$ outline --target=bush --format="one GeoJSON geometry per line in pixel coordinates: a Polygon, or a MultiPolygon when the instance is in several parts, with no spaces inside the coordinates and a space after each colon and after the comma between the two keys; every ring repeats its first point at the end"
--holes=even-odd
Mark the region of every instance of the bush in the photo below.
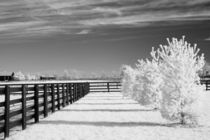
{"type": "Polygon", "coordinates": [[[157,51],[161,61],[160,70],[164,83],[161,88],[162,94],[162,98],[161,113],[164,118],[171,120],[179,120],[182,124],[189,123],[197,123],[196,116],[199,116],[198,112],[194,111],[195,109],[192,107],[199,107],[199,100],[202,94],[202,87],[199,83],[199,78],[198,73],[202,68],[204,64],[204,58],[203,53],[200,57],[198,54],[200,50],[196,48],[196,45],[192,46],[184,40],[184,36],[182,39],[178,40],[174,38],[170,42],[168,38],[168,45],[162,46],[162,44],[157,51]],[[194,105],[198,103],[198,106],[194,105]]]}
{"type": "Polygon", "coordinates": [[[131,97],[133,93],[133,86],[135,82],[135,74],[136,74],[135,70],[131,67],[127,65],[123,65],[121,68],[122,82],[122,93],[124,97],[131,97]]]}
{"type": "Polygon", "coordinates": [[[162,45],[155,51],[153,47],[151,52],[152,60],[139,60],[134,69],[129,66],[123,66],[122,70],[123,72],[123,82],[122,80],[123,95],[131,97],[142,105],[151,105],[156,108],[160,108],[161,116],[169,120],[179,121],[183,124],[197,124],[199,117],[202,113],[201,112],[202,102],[203,88],[200,83],[200,79],[198,74],[202,69],[204,65],[204,54],[199,55],[199,50],[196,45],[192,46],[187,42],[185,41],[184,36],[182,39],[178,40],[174,37],[171,42],[168,38],[168,45],[162,45]]]}
{"type": "Polygon", "coordinates": [[[19,71],[20,72],[16,72],[14,75],[14,80],[20,81],[25,80],[25,77],[23,73],[19,71]]]}
{"type": "Polygon", "coordinates": [[[142,105],[149,105],[154,107],[155,108],[159,108],[161,96],[161,92],[159,88],[162,81],[161,76],[159,71],[158,62],[153,59],[154,60],[150,61],[147,59],[146,61],[142,60],[138,60],[138,62],[136,65],[137,72],[136,73],[136,82],[134,83],[133,90],[133,98],[137,101],[142,105]]]}

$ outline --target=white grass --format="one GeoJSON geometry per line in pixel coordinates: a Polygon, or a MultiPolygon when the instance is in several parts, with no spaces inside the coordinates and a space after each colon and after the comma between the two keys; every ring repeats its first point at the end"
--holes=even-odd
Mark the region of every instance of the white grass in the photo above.
{"type": "Polygon", "coordinates": [[[169,140],[208,140],[210,137],[210,91],[207,95],[205,109],[208,109],[204,115],[205,124],[195,128],[186,127],[164,120],[160,115],[159,111],[155,111],[141,106],[134,101],[130,99],[124,99],[120,93],[92,93],[88,95],[84,98],[77,102],[72,105],[66,107],[60,111],[50,115],[48,118],[41,120],[39,124],[31,125],[25,130],[17,133],[9,137],[7,140],[76,140],[169,140]]]}

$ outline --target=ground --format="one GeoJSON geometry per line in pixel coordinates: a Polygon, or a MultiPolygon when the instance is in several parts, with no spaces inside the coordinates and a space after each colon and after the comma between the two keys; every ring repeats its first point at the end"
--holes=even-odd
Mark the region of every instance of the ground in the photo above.
{"type": "Polygon", "coordinates": [[[167,121],[161,117],[159,111],[154,111],[149,108],[143,107],[134,101],[130,99],[122,97],[121,93],[91,93],[74,104],[68,106],[44,119],[40,120],[40,123],[28,126],[29,127],[25,130],[17,133],[9,137],[7,140],[71,140],[130,140],[169,140],[208,140],[210,137],[210,110],[206,110],[210,108],[208,100],[210,99],[210,94],[206,94],[208,98],[206,98],[206,104],[208,101],[208,105],[205,106],[206,111],[204,116],[203,123],[199,126],[194,128],[188,127],[184,127],[176,123],[167,121]]]}

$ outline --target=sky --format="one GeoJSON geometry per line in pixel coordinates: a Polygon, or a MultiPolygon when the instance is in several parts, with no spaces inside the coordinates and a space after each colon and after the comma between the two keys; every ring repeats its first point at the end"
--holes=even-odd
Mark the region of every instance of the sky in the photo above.
{"type": "Polygon", "coordinates": [[[5,71],[9,72],[16,71],[21,71],[27,73],[50,72],[61,73],[66,69],[74,69],[89,72],[99,72],[103,71],[108,72],[119,70],[120,66],[123,64],[135,65],[137,59],[148,58],[152,47],[157,47],[161,44],[167,44],[166,37],[172,38],[173,37],[180,38],[185,34],[186,40],[192,44],[197,43],[201,53],[205,53],[206,60],[210,62],[210,34],[210,0],[118,0],[0,0],[0,71],[5,71]]]}

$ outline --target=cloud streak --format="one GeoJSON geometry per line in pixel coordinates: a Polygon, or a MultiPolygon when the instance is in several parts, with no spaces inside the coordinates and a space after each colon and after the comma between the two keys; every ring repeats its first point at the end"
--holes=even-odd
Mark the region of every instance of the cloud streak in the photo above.
{"type": "Polygon", "coordinates": [[[77,33],[76,34],[80,35],[84,35],[90,33],[90,30],[83,30],[77,33]]]}
{"type": "Polygon", "coordinates": [[[210,37],[208,38],[206,38],[205,41],[210,41],[210,37]]]}
{"type": "Polygon", "coordinates": [[[165,0],[104,0],[102,1],[96,0],[25,0],[0,0],[0,38],[9,37],[23,37],[44,35],[48,36],[56,34],[73,34],[78,35],[87,34],[95,28],[99,29],[108,26],[124,26],[137,27],[153,26],[163,21],[165,22],[170,21],[181,21],[198,20],[210,20],[210,4],[209,0],[190,0],[192,1],[184,0],[171,1],[165,0]]]}

